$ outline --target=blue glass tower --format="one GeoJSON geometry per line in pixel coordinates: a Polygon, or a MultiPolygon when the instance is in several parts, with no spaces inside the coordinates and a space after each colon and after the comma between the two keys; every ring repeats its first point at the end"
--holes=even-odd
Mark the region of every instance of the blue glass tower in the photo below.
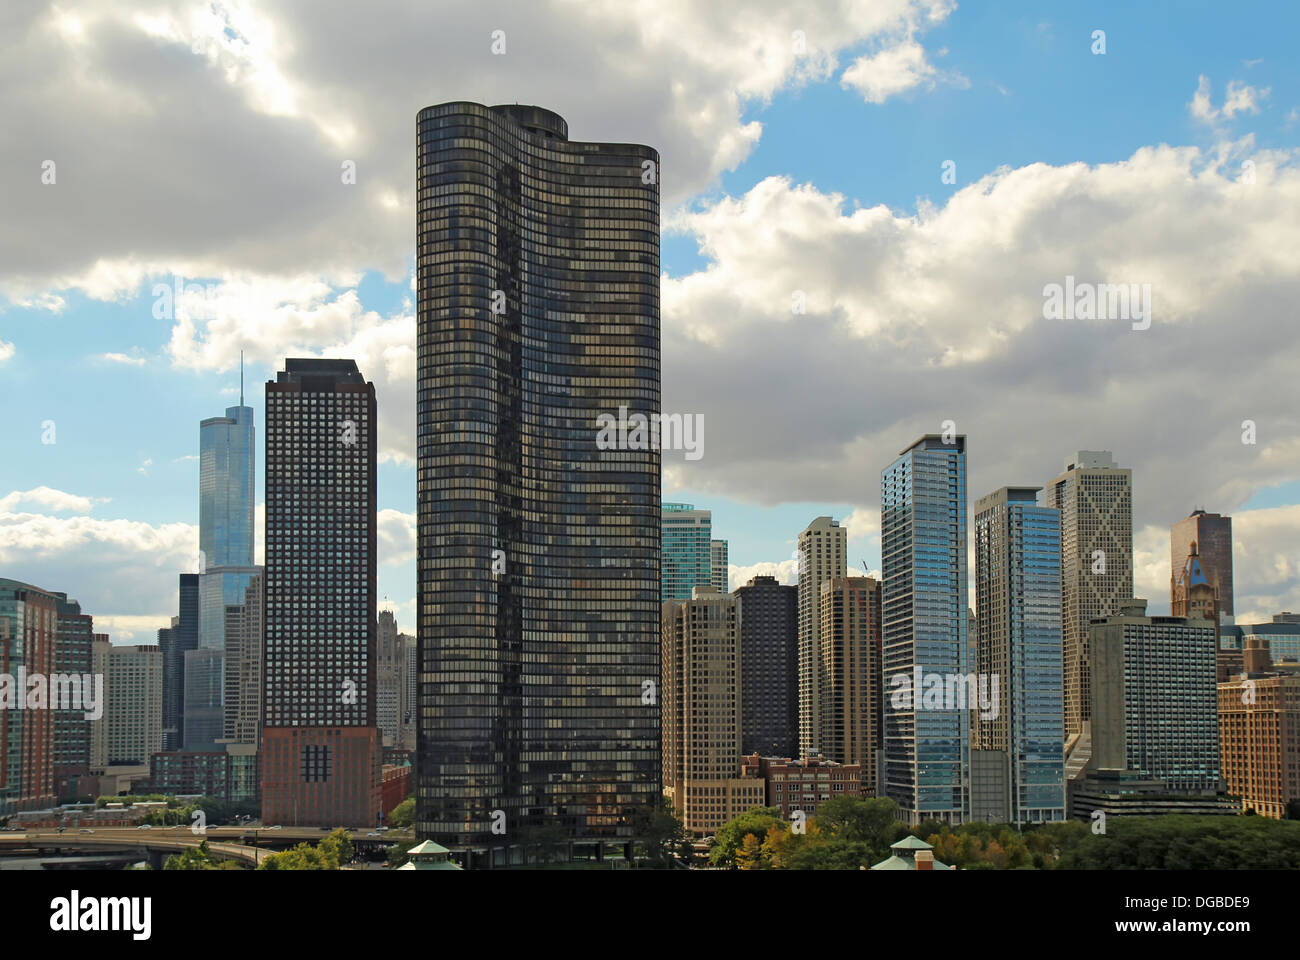
{"type": "MultiPolygon", "coordinates": [[[[242,375],[240,405],[227,408],[225,416],[205,419],[200,424],[200,544],[198,649],[223,653],[226,641],[226,607],[243,604],[248,584],[261,570],[253,565],[255,530],[255,432],[252,408],[243,405],[242,375]]],[[[182,678],[185,717],[192,718],[219,715],[223,706],[220,684],[197,684],[182,678]]],[[[220,735],[220,725],[196,723],[184,726],[184,745],[186,750],[208,750],[217,748],[211,737],[198,731],[215,729],[220,735]]],[[[207,666],[215,676],[224,666],[219,657],[207,666]]]]}
{"type": "Polygon", "coordinates": [[[976,501],[974,522],[976,598],[979,642],[978,673],[1000,679],[996,715],[979,717],[976,741],[981,749],[1006,754],[1006,763],[998,765],[1008,773],[1001,810],[1005,819],[1019,824],[1065,820],[1064,741],[1060,517],[1058,509],[1037,505],[1038,487],[1005,487],[976,501]]]}
{"type": "Polygon", "coordinates": [[[204,419],[200,425],[200,585],[199,648],[223,650],[225,641],[225,606],[241,604],[248,585],[257,570],[253,565],[254,552],[255,466],[255,432],[252,408],[243,405],[242,394],[240,405],[226,409],[226,416],[204,419]]]}
{"type": "Polygon", "coordinates": [[[900,818],[912,824],[931,818],[959,824],[967,818],[969,785],[969,710],[956,705],[957,680],[968,675],[966,436],[958,435],[949,442],[939,435],[926,435],[907,448],[883,471],[881,500],[885,790],[900,806],[900,818]],[[939,697],[915,695],[932,689],[937,681],[939,697]]]}

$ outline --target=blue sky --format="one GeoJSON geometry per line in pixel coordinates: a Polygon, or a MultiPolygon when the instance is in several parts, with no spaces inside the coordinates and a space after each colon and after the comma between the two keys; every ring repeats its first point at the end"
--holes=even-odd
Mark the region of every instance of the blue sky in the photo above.
{"type": "MultiPolygon", "coordinates": [[[[527,51],[529,30],[507,6],[490,9],[513,33],[519,57],[401,88],[374,63],[406,57],[399,21],[377,37],[354,85],[391,101],[392,128],[341,92],[328,123],[307,99],[340,37],[289,4],[266,4],[259,15],[297,46],[231,42],[262,34],[222,3],[218,30],[183,3],[146,28],[106,6],[89,5],[80,20],[34,18],[30,29],[55,60],[101,65],[106,96],[137,107],[120,135],[152,142],[119,170],[125,213],[105,184],[78,196],[77,179],[92,157],[57,152],[61,131],[38,128],[18,100],[0,100],[0,121],[29,146],[0,154],[0,176],[24,184],[3,250],[20,252],[21,268],[0,266],[0,385],[6,455],[0,463],[0,496],[46,488],[93,501],[90,507],[11,499],[9,525],[49,532],[50,543],[0,549],[0,573],[78,595],[123,639],[175,611],[168,585],[183,538],[161,535],[172,524],[196,525],[198,422],[237,402],[237,346],[247,342],[246,390],[262,443],[262,387],[288,349],[328,352],[363,342],[362,370],[378,382],[380,410],[411,405],[399,320],[411,315],[411,132],[416,104],[444,99],[535,100],[567,116],[574,139],[640,139],[662,149],[665,176],[664,333],[665,402],[697,403],[726,462],[675,463],[664,496],[714,510],[714,536],[729,538],[736,577],[788,559],[797,533],[817,514],[852,517],[851,563],[879,566],[879,545],[871,530],[880,469],[931,420],[884,409],[873,386],[895,362],[877,343],[820,382],[732,381],[725,399],[696,388],[729,354],[718,345],[762,336],[768,322],[731,279],[701,295],[692,280],[741,277],[751,269],[700,247],[734,235],[727,202],[758,204],[756,189],[775,176],[770,212],[799,185],[844,199],[828,223],[838,229],[858,210],[887,207],[889,228],[865,247],[863,270],[814,322],[855,342],[873,340],[862,308],[884,283],[867,269],[870,250],[913,263],[904,233],[998,229],[970,185],[1041,163],[1059,183],[1074,163],[1090,168],[1077,187],[1057,188],[1056,205],[1117,203],[1127,177],[1153,177],[1134,154],[1160,145],[1201,150],[1199,165],[1218,163],[1224,193],[1243,156],[1274,157],[1273,189],[1291,190],[1300,121],[1299,7],[1277,2],[1230,10],[1213,3],[936,3],[937,17],[895,0],[900,18],[854,31],[800,11],[769,14],[777,41],[806,20],[809,40],[836,64],[811,82],[797,79],[797,65],[767,77],[735,56],[712,62],[683,38],[636,39],[628,24],[579,15],[565,26],[591,41],[571,63],[527,51]],[[334,210],[332,193],[286,200],[282,220],[264,198],[221,218],[255,189],[200,168],[207,123],[232,129],[222,147],[253,171],[303,163],[278,151],[277,129],[326,166],[350,149],[363,158],[365,207],[334,210]],[[254,275],[269,287],[276,323],[248,314],[187,332],[153,314],[152,283],[169,281],[180,266],[201,284],[254,275]],[[912,43],[924,50],[924,68],[877,99],[842,78],[854,63],[912,43]],[[762,452],[761,420],[776,395],[788,421],[851,422],[861,404],[862,431],[836,426],[814,455],[779,430],[762,452]],[[148,43],[164,79],[211,105],[216,117],[170,121],[156,74],[118,54],[148,43]],[[732,163],[716,147],[754,121],[762,135],[732,163]],[[713,113],[694,125],[666,89],[680,83],[713,113]],[[60,159],[59,186],[30,186],[46,152],[60,159]],[[185,55],[185,30],[208,31],[207,63],[185,55]],[[630,67],[635,62],[652,92],[631,112],[630,67]],[[89,520],[142,524],[131,534],[86,529],[89,520]],[[84,250],[68,250],[68,224],[91,234],[84,250]],[[45,421],[55,421],[57,442],[40,443],[45,421]],[[295,292],[306,277],[324,286],[311,295],[295,292]],[[1105,55],[1092,53],[1096,29],[1105,30],[1105,55]],[[153,587],[125,589],[137,569],[153,587]],[[944,161],[955,163],[955,184],[941,182],[944,161]],[[163,185],[191,201],[162,203],[163,185]],[[1209,109],[1192,106],[1203,82],[1209,109]],[[357,128],[357,144],[337,130],[357,128]]],[[[1202,472],[1192,447],[1210,443],[1211,430],[1152,454],[1136,525],[1148,528],[1139,577],[1153,593],[1168,573],[1156,533],[1196,505],[1225,511],[1284,510],[1300,505],[1293,421],[1274,416],[1265,459],[1202,472]],[[1174,503],[1159,502],[1150,492],[1164,476],[1180,478],[1174,503]]],[[[1003,483],[1044,482],[1073,449],[1112,446],[1141,488],[1148,462],[1121,423],[1135,418],[1123,399],[1145,379],[1131,370],[1105,371],[1101,401],[1014,451],[1007,439],[972,435],[972,499],[1003,483]]],[[[1030,375],[1015,368],[1018,351],[1045,350],[1037,326],[1010,336],[1002,360],[982,358],[926,373],[926,394],[980,397],[1030,375]]],[[[1187,267],[1181,232],[1189,201],[1167,185],[1135,219],[1129,261],[1162,276],[1159,259],[1187,267]]],[[[414,519],[414,467],[400,455],[409,414],[381,421],[389,454],[379,468],[379,507],[414,519]]],[[[1271,580],[1239,583],[1262,610],[1299,598],[1292,542],[1256,542],[1251,554],[1271,580]]],[[[1181,412],[1189,422],[1224,404],[1218,435],[1231,436],[1255,399],[1230,410],[1224,395],[1245,385],[1192,367],[1181,412]]],[[[393,517],[393,541],[379,583],[409,627],[415,584],[408,523],[393,517]]],[[[1223,303],[1269,303],[1296,287],[1296,269],[1269,263],[1256,287],[1233,291],[1247,270],[1227,270],[1210,292],[1223,303]]],[[[826,203],[806,222],[772,220],[753,257],[788,262],[812,246],[826,203]]],[[[1176,289],[1182,337],[1203,337],[1211,356],[1229,318],[1176,289]]],[[[1035,238],[1014,225],[1002,267],[1034,289],[1048,278],[1030,257],[1035,238]]],[[[1295,210],[1274,224],[1255,212],[1237,217],[1242,242],[1274,247],[1296,221],[1295,210]]],[[[974,330],[996,326],[998,292],[988,293],[990,305],[945,321],[974,330]]],[[[1234,343],[1242,368],[1278,355],[1263,336],[1234,343]]],[[[768,27],[737,12],[728,28],[746,43],[768,27]]],[[[1075,240],[1091,257],[1115,238],[1081,229],[1075,240]]],[[[108,127],[85,145],[100,154],[126,149],[108,127]]],[[[1147,436],[1179,430],[1151,402],[1147,436]]],[[[1140,345],[1179,356],[1182,345],[1158,332],[1140,345]]],[[[1035,204],[1032,187],[996,209],[1035,204]]],[[[982,297],[977,276],[951,298],[982,297]]],[[[1006,423],[1005,413],[971,411],[974,421],[1006,423]]],[[[71,95],[49,84],[32,102],[71,95]]],[[[463,13],[467,39],[484,24],[463,13]]]]}

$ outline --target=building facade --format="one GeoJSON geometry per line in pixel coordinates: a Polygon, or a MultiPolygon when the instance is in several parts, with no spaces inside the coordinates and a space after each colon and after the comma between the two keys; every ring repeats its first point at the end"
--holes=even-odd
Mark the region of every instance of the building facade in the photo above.
{"type": "Polygon", "coordinates": [[[689,599],[695,586],[715,585],[713,574],[713,542],[711,538],[711,511],[694,508],[692,504],[664,502],[662,506],[662,555],[661,562],[662,600],[689,599]]]}
{"type": "Polygon", "coordinates": [[[915,695],[904,699],[903,690],[916,688],[915,678],[929,675],[966,677],[968,664],[966,436],[925,435],[907,448],[882,473],[881,505],[885,790],[899,805],[901,818],[909,824],[932,818],[960,824],[968,811],[969,713],[964,704],[944,699],[938,704],[915,695]]]}
{"type": "MultiPolygon", "coordinates": [[[[660,579],[660,449],[630,435],[610,450],[597,443],[603,418],[645,418],[660,411],[658,152],[643,145],[570,141],[564,119],[540,107],[455,102],[422,109],[417,128],[417,325],[419,748],[416,834],[459,850],[482,850],[471,866],[518,853],[525,830],[558,826],[577,844],[631,843],[635,811],[659,801],[659,700],[648,693],[658,680],[660,579]]],[[[704,533],[704,580],[709,583],[709,537],[704,533]]]]}
{"type": "Polygon", "coordinates": [[[0,704],[0,815],[52,806],[56,798],[54,771],[55,712],[47,709],[27,709],[28,678],[33,675],[49,676],[56,670],[60,595],[11,579],[0,579],[0,684],[4,684],[0,704]]]}
{"type": "Polygon", "coordinates": [[[974,513],[975,573],[978,650],[976,669],[980,678],[998,678],[996,711],[988,718],[976,710],[974,742],[980,751],[993,751],[1005,758],[1001,763],[972,764],[988,779],[1005,769],[1006,777],[1001,804],[990,818],[1001,822],[1028,823],[1059,821],[1066,818],[1064,770],[1064,709],[1062,693],[1062,633],[1060,523],[1058,510],[1037,504],[1038,487],[1005,487],[977,500],[974,513]]]}
{"type": "Polygon", "coordinates": [[[798,755],[802,757],[815,756],[822,750],[816,739],[820,728],[819,712],[821,701],[820,636],[821,624],[820,609],[822,584],[847,574],[846,545],[846,530],[832,517],[817,517],[799,535],[796,552],[798,634],[797,639],[798,673],[798,712],[799,734],[798,755]]]}
{"type": "Polygon", "coordinates": [[[1233,598],[1233,558],[1232,517],[1197,509],[1189,516],[1171,526],[1171,602],[1175,599],[1174,593],[1178,574],[1183,571],[1190,556],[1195,553],[1207,582],[1213,587],[1218,598],[1219,612],[1231,620],[1235,613],[1233,598]]]}
{"type": "Polygon", "coordinates": [[[859,796],[864,780],[860,766],[842,764],[823,758],[807,758],[796,760],[787,757],[765,756],[756,753],[743,757],[742,776],[761,778],[765,785],[765,800],[763,805],[780,808],[782,819],[789,820],[800,810],[808,817],[814,816],[820,804],[837,796],[859,796]]]}
{"type": "Polygon", "coordinates": [[[742,753],[759,753],[770,756],[795,756],[798,744],[797,587],[779,584],[772,576],[758,576],[734,591],[738,607],[742,661],[744,665],[741,682],[742,718],[742,753]]]}
{"type": "Polygon", "coordinates": [[[1061,512],[1063,663],[1066,737],[1078,734],[1089,717],[1090,697],[1088,642],[1091,621],[1117,613],[1119,602],[1133,596],[1132,528],[1132,470],[1120,468],[1109,451],[1080,451],[1067,460],[1064,472],[1046,485],[1045,505],[1061,512]]]}
{"type": "Polygon", "coordinates": [[[754,776],[741,776],[742,703],[741,699],[742,655],[736,598],[707,586],[696,587],[692,600],[667,602],[662,607],[662,693],[663,709],[662,748],[664,790],[688,833],[710,835],[731,819],[765,801],[764,781],[754,776]]]}
{"type": "Polygon", "coordinates": [[[158,644],[164,656],[164,749],[179,750],[184,746],[184,674],[185,654],[198,648],[199,624],[199,574],[180,574],[178,578],[179,615],[172,618],[171,626],[158,630],[158,644]]]}
{"type": "Polygon", "coordinates": [[[376,532],[376,402],[374,385],[366,381],[353,360],[290,359],[275,380],[266,383],[266,524],[261,772],[263,823],[327,827],[378,822],[380,751],[375,718],[376,532]]]}
{"type": "Polygon", "coordinates": [[[405,668],[405,657],[400,645],[396,619],[392,611],[380,610],[378,618],[376,652],[376,718],[381,734],[381,741],[385,747],[395,746],[399,742],[405,668]]]}
{"type": "Polygon", "coordinates": [[[1239,797],[1242,810],[1277,819],[1287,819],[1292,804],[1300,802],[1300,675],[1271,672],[1266,668],[1260,672],[1250,672],[1218,685],[1218,716],[1222,771],[1225,788],[1229,795],[1239,797]]]}
{"type": "Polygon", "coordinates": [[[227,609],[227,641],[225,661],[225,696],[222,738],[227,744],[257,744],[260,740],[262,713],[262,652],[265,627],[264,610],[264,574],[259,573],[248,585],[243,604],[227,609]]]}
{"type": "Polygon", "coordinates": [[[1146,615],[1146,600],[1130,599],[1120,604],[1116,615],[1095,620],[1091,625],[1090,650],[1092,685],[1091,747],[1093,769],[1100,771],[1124,771],[1163,782],[1169,793],[1212,794],[1220,789],[1220,758],[1214,624],[1201,620],[1146,615]]]}
{"type": "Polygon", "coordinates": [[[721,593],[729,592],[729,570],[728,541],[721,539],[711,539],[711,582],[713,587],[721,593]]]}
{"type": "Polygon", "coordinates": [[[161,650],[155,645],[112,645],[105,642],[96,645],[105,676],[106,703],[103,715],[105,763],[109,765],[147,766],[151,756],[162,750],[162,709],[163,659],[161,650]]]}
{"type": "Polygon", "coordinates": [[[822,583],[819,607],[819,669],[821,677],[816,741],[822,756],[840,764],[856,766],[862,779],[860,794],[874,795],[876,787],[877,703],[881,693],[881,602],[880,581],[870,577],[837,577],[822,583]]]}
{"type": "MultiPolygon", "coordinates": [[[[56,794],[61,801],[76,799],[82,795],[81,779],[90,775],[90,741],[91,723],[98,722],[87,718],[88,711],[77,707],[56,708],[53,745],[56,794]]],[[[80,604],[58,592],[58,631],[55,654],[55,669],[60,674],[85,678],[94,684],[92,647],[94,632],[92,616],[82,613],[80,604]]]]}

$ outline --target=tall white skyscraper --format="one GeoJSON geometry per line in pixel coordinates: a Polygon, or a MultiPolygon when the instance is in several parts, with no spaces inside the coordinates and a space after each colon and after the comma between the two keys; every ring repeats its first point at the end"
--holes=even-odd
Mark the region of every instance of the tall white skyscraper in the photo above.
{"type": "Polygon", "coordinates": [[[1120,603],[1133,596],[1132,470],[1119,468],[1110,451],[1080,451],[1067,460],[1064,472],[1046,485],[1045,505],[1059,510],[1061,530],[1065,729],[1066,739],[1080,732],[1090,716],[1089,629],[1092,619],[1117,615],[1120,603]]]}
{"type": "Polygon", "coordinates": [[[820,605],[822,584],[847,575],[846,546],[846,531],[836,520],[825,516],[814,519],[799,536],[797,549],[798,625],[799,750],[802,757],[814,755],[823,745],[816,743],[821,699],[820,637],[821,633],[820,605]]]}

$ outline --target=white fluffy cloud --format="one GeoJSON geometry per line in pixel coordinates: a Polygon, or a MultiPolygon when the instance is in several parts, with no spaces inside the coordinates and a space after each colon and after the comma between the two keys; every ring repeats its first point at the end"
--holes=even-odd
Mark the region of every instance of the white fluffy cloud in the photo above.
{"type": "Polygon", "coordinates": [[[1134,470],[1137,523],[1166,527],[1196,503],[1231,512],[1262,487],[1289,481],[1300,472],[1300,420],[1285,385],[1300,359],[1290,306],[1300,291],[1300,269],[1288,252],[1300,245],[1300,172],[1292,155],[1250,151],[1249,140],[1206,153],[1194,148],[1145,147],[1121,163],[1001,169],[958,191],[941,208],[924,203],[914,217],[879,208],[850,208],[846,199],[777,177],[672,220],[670,228],[693,236],[710,262],[704,270],[664,280],[664,409],[704,413],[711,427],[705,458],[681,467],[674,478],[688,488],[763,504],[806,500],[878,506],[879,473],[905,444],[951,420],[969,437],[970,498],[1007,484],[1044,483],[1077,449],[1108,449],[1134,470]],[[1154,317],[1150,329],[1136,331],[1128,320],[1045,320],[1044,288],[1069,276],[1085,283],[1151,284],[1154,317]],[[1256,161],[1256,183],[1235,180],[1241,156],[1256,161]],[[1257,423],[1258,444],[1242,444],[1242,422],[1257,423]],[[791,312],[801,294],[807,313],[791,312]]]}
{"type": "Polygon", "coordinates": [[[1209,125],[1216,125],[1221,121],[1230,121],[1238,114],[1259,114],[1260,105],[1270,94],[1271,88],[1258,89],[1252,86],[1235,81],[1228,81],[1222,107],[1214,107],[1212,100],[1212,91],[1210,79],[1202,74],[1198,80],[1198,87],[1188,105],[1189,112],[1197,120],[1209,125]]]}
{"type": "Polygon", "coordinates": [[[140,10],[113,0],[89,0],[70,9],[29,5],[8,14],[0,40],[0,115],[24,136],[0,139],[0,168],[9,187],[0,232],[0,293],[17,302],[59,304],[51,292],[75,287],[102,299],[134,293],[147,278],[163,276],[219,277],[253,271],[284,278],[307,274],[336,283],[359,270],[378,269],[394,280],[408,269],[412,238],[415,115],[422,106],[450,99],[516,103],[523,95],[566,116],[575,139],[650,142],[667,158],[663,183],[669,204],[688,199],[749,156],[763,130],[746,112],[782,90],[830,77],[847,50],[913,33],[946,18],[953,5],[945,0],[693,3],[688,0],[547,0],[533,4],[400,2],[322,9],[317,0],[279,0],[253,5],[224,0],[197,6],[185,0],[159,0],[140,10]],[[356,184],[343,184],[341,169],[355,162],[356,184]],[[493,54],[498,30],[505,50],[493,54]]]}

